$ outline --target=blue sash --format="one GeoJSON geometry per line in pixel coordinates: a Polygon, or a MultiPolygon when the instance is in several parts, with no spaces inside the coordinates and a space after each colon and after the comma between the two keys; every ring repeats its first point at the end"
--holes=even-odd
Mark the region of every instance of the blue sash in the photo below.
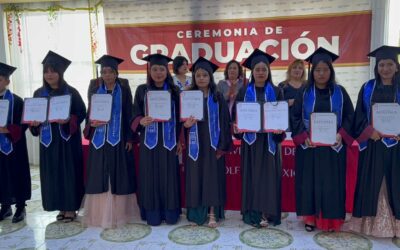
{"type": "MultiPolygon", "coordinates": [[[[113,147],[119,143],[121,139],[121,121],[122,115],[121,117],[122,103],[122,93],[119,82],[117,81],[114,88],[112,93],[113,97],[112,102],[112,109],[111,118],[108,124],[103,125],[96,128],[93,137],[92,141],[92,145],[97,149],[101,148],[105,144],[106,138],[106,131],[107,133],[107,142],[113,147]]],[[[104,83],[98,88],[97,94],[106,94],[107,90],[104,83]]]]}
{"type": "MultiPolygon", "coordinates": [[[[40,130],[40,143],[44,146],[48,148],[52,141],[52,133],[51,124],[47,121],[46,121],[41,125],[40,130]]],[[[58,127],[59,128],[60,136],[66,141],[70,140],[71,135],[64,132],[60,123],[58,127]]],[[[46,87],[44,87],[41,93],[41,97],[49,97],[49,95],[48,91],[46,87]]],[[[65,86],[65,95],[69,94],[69,92],[67,86],[65,86]]]]}
{"type": "MultiPolygon", "coordinates": [[[[1,152],[6,155],[9,155],[13,150],[13,146],[11,140],[4,134],[0,133],[0,152],[1,152]]],[[[13,115],[14,101],[14,97],[10,90],[6,90],[5,95],[4,93],[3,99],[7,99],[9,102],[9,109],[8,113],[7,124],[11,124],[13,121],[13,115]]]]}
{"type": "MultiPolygon", "coordinates": [[[[366,111],[368,124],[371,124],[371,103],[374,90],[376,85],[376,81],[375,79],[371,79],[364,85],[363,96],[363,105],[366,111]]],[[[381,138],[382,141],[388,148],[396,145],[398,142],[397,140],[390,138],[381,138]]],[[[361,151],[367,148],[367,141],[365,141],[359,143],[359,150],[361,151]]],[[[400,105],[400,90],[397,90],[396,96],[396,100],[400,105]]]]}
{"type": "MultiPolygon", "coordinates": [[[[209,93],[207,100],[208,120],[208,124],[210,137],[211,147],[216,151],[218,145],[220,133],[219,116],[219,109],[218,102],[214,101],[211,91],[209,93]]],[[[196,161],[197,161],[199,153],[198,127],[196,122],[189,130],[189,157],[196,161]]]]}
{"type": "MultiPolygon", "coordinates": [[[[172,108],[171,113],[171,117],[170,121],[162,122],[163,138],[163,146],[170,151],[176,146],[176,126],[175,107],[175,103],[172,99],[171,108],[172,108]]],[[[158,143],[158,122],[153,122],[149,125],[145,127],[145,137],[144,142],[145,146],[149,149],[153,149],[158,143]]],[[[164,82],[163,89],[166,90],[169,88],[166,82],[164,82]]],[[[146,104],[145,107],[145,114],[146,112],[146,104]]],[[[145,98],[146,101],[146,95],[145,98]]]]}
{"type": "MultiPolygon", "coordinates": [[[[314,111],[316,98],[315,89],[315,85],[313,85],[304,91],[303,98],[303,122],[306,129],[309,133],[310,121],[310,117],[312,112],[314,111]]],[[[335,113],[337,117],[337,126],[338,130],[341,126],[343,109],[343,95],[339,85],[335,84],[333,86],[333,92],[330,98],[330,104],[331,112],[335,113]]],[[[331,148],[338,152],[339,152],[344,145],[338,146],[332,146],[331,148]]],[[[301,145],[304,150],[308,147],[305,144],[301,145]]]]}
{"type": "MultiPolygon", "coordinates": [[[[248,85],[244,99],[245,102],[256,102],[257,100],[256,95],[255,84],[252,82],[248,85]]],[[[277,101],[276,98],[274,90],[271,83],[267,82],[264,87],[265,93],[264,101],[268,102],[272,102],[277,101]]],[[[268,133],[268,148],[269,152],[273,155],[275,155],[276,149],[276,144],[274,140],[273,139],[273,135],[272,133],[268,133]]],[[[244,141],[249,145],[252,145],[256,140],[256,133],[252,132],[246,132],[243,137],[244,141]]]]}

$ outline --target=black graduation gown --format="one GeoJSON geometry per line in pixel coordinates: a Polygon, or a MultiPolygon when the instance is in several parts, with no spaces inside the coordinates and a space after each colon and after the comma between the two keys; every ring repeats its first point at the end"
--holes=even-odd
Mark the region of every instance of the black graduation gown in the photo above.
{"type": "MultiPolygon", "coordinates": [[[[74,88],[65,83],[59,89],[53,90],[47,86],[37,89],[34,93],[34,97],[41,97],[42,88],[47,88],[49,96],[54,96],[65,95],[66,91],[71,95],[71,108],[70,112],[71,116],[69,122],[60,126],[67,134],[71,134],[71,137],[67,142],[61,137],[58,123],[51,123],[52,143],[47,147],[40,143],[40,168],[42,201],[44,210],[49,211],[59,210],[62,211],[74,211],[79,209],[84,192],[83,185],[83,158],[80,125],[86,115],[86,107],[78,91],[74,88]]],[[[39,136],[40,131],[39,127],[30,127],[31,131],[34,136],[39,136]]]]}
{"type": "MultiPolygon", "coordinates": [[[[180,178],[178,161],[178,157],[176,153],[176,146],[170,151],[163,146],[163,131],[161,122],[158,123],[158,144],[152,149],[147,148],[144,143],[145,139],[145,127],[140,125],[140,119],[145,116],[144,107],[145,103],[144,98],[148,89],[157,90],[162,90],[162,88],[151,87],[149,84],[142,84],[137,87],[134,99],[133,111],[132,130],[140,133],[139,164],[138,188],[139,192],[138,197],[138,203],[141,209],[141,216],[143,220],[147,220],[147,223],[151,225],[158,225],[164,220],[169,224],[175,224],[179,218],[181,212],[180,205],[180,178]]],[[[172,94],[172,98],[175,102],[176,130],[176,141],[178,144],[181,126],[179,120],[179,90],[173,86],[172,94]]]]}
{"type": "MultiPolygon", "coordinates": [[[[297,89],[293,87],[289,84],[285,82],[282,82],[277,86],[281,88],[283,92],[284,100],[286,100],[295,99],[296,97],[299,93],[303,93],[304,88],[304,84],[299,88],[297,89]]],[[[291,106],[289,106],[289,115],[291,115],[293,111],[293,105],[291,106]]],[[[287,131],[291,131],[291,125],[289,122],[289,127],[287,131]]]]}
{"type": "MultiPolygon", "coordinates": [[[[92,145],[92,139],[95,129],[87,123],[84,132],[86,138],[90,140],[89,149],[89,153],[87,163],[86,190],[85,189],[86,194],[96,194],[108,192],[110,184],[111,186],[111,193],[117,195],[125,195],[134,193],[136,190],[136,178],[133,149],[128,152],[125,148],[127,142],[134,142],[134,135],[130,128],[130,120],[132,117],[132,98],[131,93],[127,86],[117,82],[121,88],[121,93],[122,105],[120,130],[121,128],[121,138],[119,143],[114,146],[110,145],[106,140],[104,144],[101,148],[97,149],[92,145]]],[[[99,85],[97,88],[93,88],[90,96],[98,91],[99,85]]],[[[89,103],[89,111],[90,109],[90,101],[89,103]]]]}
{"type": "MultiPolygon", "coordinates": [[[[225,157],[216,158],[217,151],[220,154],[230,150],[232,143],[232,139],[230,127],[230,115],[228,107],[221,92],[216,92],[219,110],[219,116],[220,136],[216,151],[211,146],[208,119],[207,98],[204,98],[204,120],[197,122],[198,127],[199,149],[199,155],[196,161],[189,157],[189,151],[186,150],[186,162],[185,167],[186,185],[186,196],[187,216],[189,221],[193,221],[200,225],[204,223],[207,219],[208,211],[209,207],[213,206],[217,221],[224,218],[224,207],[226,199],[226,178],[225,157]]],[[[189,150],[189,129],[185,129],[186,147],[189,150]]]]}
{"type": "MultiPolygon", "coordinates": [[[[329,219],[345,219],[346,159],[346,146],[351,146],[352,140],[350,136],[352,122],[354,111],[351,100],[345,89],[339,85],[343,94],[343,102],[342,123],[339,132],[342,136],[343,147],[338,153],[330,147],[322,146],[314,148],[303,149],[301,145],[308,136],[304,124],[302,116],[303,112],[303,94],[297,95],[291,117],[292,129],[292,138],[296,145],[295,164],[296,175],[295,177],[296,209],[297,215],[302,216],[313,215],[318,216],[322,213],[322,218],[329,219]]],[[[314,112],[330,112],[330,92],[329,88],[323,89],[316,88],[316,96],[314,112]]]]}
{"type": "MultiPolygon", "coordinates": [[[[238,138],[241,138],[241,150],[240,148],[241,160],[242,190],[242,198],[241,211],[245,223],[252,225],[259,226],[263,214],[276,225],[280,224],[281,210],[281,179],[282,171],[280,142],[284,139],[284,134],[278,135],[273,135],[273,140],[277,143],[275,156],[271,154],[268,149],[268,133],[257,133],[256,140],[252,145],[248,145],[243,139],[243,134],[234,135],[238,138]]],[[[264,88],[256,87],[256,96],[258,102],[265,102],[265,93],[264,88]]],[[[247,88],[247,86],[243,86],[240,90],[236,98],[236,102],[243,102],[247,88]]],[[[277,100],[283,100],[283,95],[281,91],[278,87],[274,86],[275,95],[277,100]]],[[[232,110],[232,117],[236,120],[236,105],[232,110]]]]}
{"type": "MultiPolygon", "coordinates": [[[[400,143],[389,148],[380,140],[375,142],[368,138],[367,147],[359,153],[357,180],[354,202],[353,216],[357,217],[370,216],[376,216],[379,193],[384,176],[386,181],[389,204],[396,219],[400,220],[400,143]]],[[[355,114],[353,129],[355,138],[367,135],[367,139],[372,131],[370,124],[368,124],[366,111],[363,105],[363,93],[364,88],[362,87],[359,93],[355,114]]],[[[393,103],[395,99],[396,89],[394,85],[387,86],[377,83],[371,101],[372,103],[393,103]]]]}
{"type": "MultiPolygon", "coordinates": [[[[23,203],[31,198],[31,181],[26,139],[25,133],[27,126],[21,124],[21,120],[23,111],[23,100],[17,95],[13,94],[14,100],[13,119],[7,127],[10,132],[7,135],[12,142],[13,150],[8,156],[0,152],[0,203],[9,205],[17,203],[23,203]]],[[[1,100],[4,96],[0,96],[1,100]]]]}

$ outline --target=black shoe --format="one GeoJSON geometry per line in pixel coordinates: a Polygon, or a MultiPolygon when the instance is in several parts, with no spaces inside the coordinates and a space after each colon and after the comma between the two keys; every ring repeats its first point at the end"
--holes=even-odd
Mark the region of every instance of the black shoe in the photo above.
{"type": "Polygon", "coordinates": [[[11,206],[2,206],[0,212],[0,221],[1,221],[8,217],[12,215],[12,213],[11,206]]]}
{"type": "Polygon", "coordinates": [[[26,213],[24,206],[23,208],[17,208],[17,209],[12,219],[12,223],[17,223],[25,219],[26,213]]]}
{"type": "Polygon", "coordinates": [[[305,229],[307,232],[311,232],[314,231],[315,227],[314,225],[305,224],[305,229]]]}

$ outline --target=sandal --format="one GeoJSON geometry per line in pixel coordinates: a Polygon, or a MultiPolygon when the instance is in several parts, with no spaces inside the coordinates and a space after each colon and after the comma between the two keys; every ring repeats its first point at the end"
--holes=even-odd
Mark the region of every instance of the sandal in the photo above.
{"type": "Polygon", "coordinates": [[[208,226],[211,228],[216,228],[218,225],[216,221],[216,219],[215,214],[209,214],[209,221],[208,226]]]}
{"type": "Polygon", "coordinates": [[[305,225],[305,229],[307,232],[311,232],[314,231],[315,227],[314,225],[306,224],[305,225]]]}
{"type": "Polygon", "coordinates": [[[65,223],[69,223],[74,221],[76,218],[76,214],[74,211],[73,216],[64,216],[63,222],[65,223]]]}
{"type": "Polygon", "coordinates": [[[269,226],[268,219],[263,215],[259,224],[259,226],[264,227],[268,227],[269,226]]]}
{"type": "Polygon", "coordinates": [[[63,221],[65,217],[65,212],[61,212],[56,216],[56,220],[59,221],[63,221]]]}

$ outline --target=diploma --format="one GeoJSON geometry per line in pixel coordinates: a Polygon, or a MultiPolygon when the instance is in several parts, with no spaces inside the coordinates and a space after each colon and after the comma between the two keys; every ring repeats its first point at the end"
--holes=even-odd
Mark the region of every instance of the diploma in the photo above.
{"type": "Polygon", "coordinates": [[[39,98],[25,98],[24,101],[22,123],[29,123],[37,121],[42,123],[46,121],[47,119],[48,99],[46,98],[41,97],[39,98]]]}
{"type": "Polygon", "coordinates": [[[276,102],[265,102],[263,106],[263,111],[264,116],[263,123],[263,128],[265,132],[274,132],[279,130],[284,131],[288,130],[289,124],[289,110],[288,103],[285,101],[280,101],[276,102]]]}
{"type": "Polygon", "coordinates": [[[113,96],[109,94],[94,94],[91,96],[90,113],[89,120],[92,121],[96,121],[108,123],[111,119],[112,105],[113,96]]]}
{"type": "Polygon", "coordinates": [[[311,116],[310,126],[311,136],[311,143],[318,146],[331,146],[336,143],[337,127],[337,118],[335,113],[312,113],[311,116]]]}
{"type": "Polygon", "coordinates": [[[148,91],[146,97],[146,99],[147,115],[151,117],[154,121],[158,122],[167,121],[171,119],[171,94],[170,92],[165,90],[160,90],[162,91],[148,91]]]}
{"type": "Polygon", "coordinates": [[[5,99],[1,99],[0,102],[0,127],[5,127],[7,124],[9,108],[9,100],[5,99]]]}
{"type": "Polygon", "coordinates": [[[239,132],[259,132],[261,129],[261,107],[260,103],[254,102],[240,102],[236,103],[236,121],[237,127],[239,132]]]}
{"type": "Polygon", "coordinates": [[[203,92],[199,90],[192,90],[190,91],[182,91],[180,94],[180,117],[181,121],[186,121],[191,115],[195,119],[199,121],[204,119],[204,105],[203,107],[204,96],[203,92]]]}
{"type": "Polygon", "coordinates": [[[57,120],[65,120],[69,119],[70,115],[71,101],[71,95],[64,95],[60,96],[54,96],[50,98],[49,103],[49,109],[48,120],[49,122],[53,122],[57,120]]]}
{"type": "Polygon", "coordinates": [[[372,107],[372,125],[374,129],[381,133],[383,137],[392,137],[400,135],[400,105],[396,103],[375,103],[372,107]]]}

